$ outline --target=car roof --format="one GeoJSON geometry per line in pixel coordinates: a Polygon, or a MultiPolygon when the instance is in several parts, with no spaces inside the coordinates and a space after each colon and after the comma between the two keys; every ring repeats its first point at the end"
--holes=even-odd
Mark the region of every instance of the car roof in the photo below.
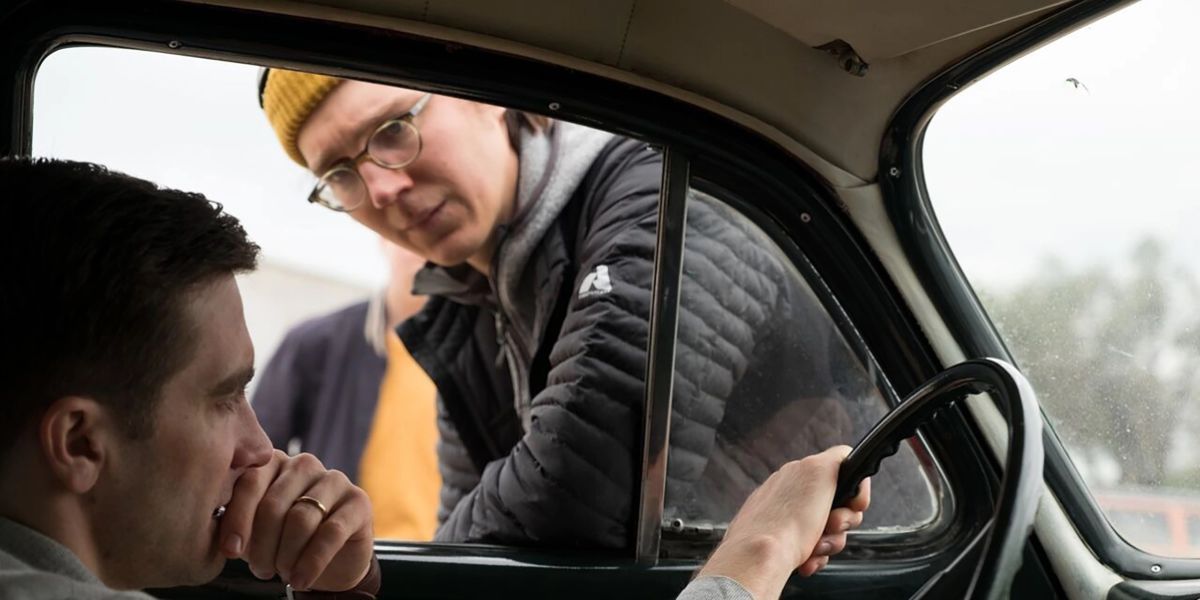
{"type": "Polygon", "coordinates": [[[1064,4],[1064,0],[913,0],[905,3],[892,0],[636,0],[341,0],[335,2],[282,2],[275,0],[200,0],[209,3],[377,26],[503,51],[595,73],[669,94],[733,118],[772,138],[808,162],[836,186],[850,186],[875,179],[879,156],[879,144],[894,111],[918,85],[973,51],[1001,39],[1064,4]],[[848,55],[819,49],[840,40],[868,67],[858,76],[842,67],[848,55]]]}

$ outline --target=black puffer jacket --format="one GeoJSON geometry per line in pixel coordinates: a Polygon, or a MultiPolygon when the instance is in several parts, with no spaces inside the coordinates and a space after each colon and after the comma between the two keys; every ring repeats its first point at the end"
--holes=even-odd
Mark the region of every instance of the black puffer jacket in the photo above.
{"type": "MultiPolygon", "coordinates": [[[[498,321],[495,299],[468,293],[432,298],[423,312],[400,327],[401,338],[438,386],[441,398],[443,509],[437,540],[617,547],[628,546],[640,464],[642,409],[662,157],[642,143],[615,137],[605,143],[521,270],[517,300],[498,321]],[[508,369],[496,359],[503,354],[497,330],[517,322],[537,347],[529,348],[527,376],[528,424],[523,426],[508,369]]],[[[830,327],[828,318],[782,257],[741,216],[695,192],[690,199],[679,329],[668,487],[672,516],[701,519],[729,517],[751,489],[781,463],[837,443],[852,442],[858,428],[837,398],[863,393],[861,383],[837,381],[837,373],[862,373],[830,327]]],[[[473,271],[445,270],[469,288],[480,289],[473,271]]]]}

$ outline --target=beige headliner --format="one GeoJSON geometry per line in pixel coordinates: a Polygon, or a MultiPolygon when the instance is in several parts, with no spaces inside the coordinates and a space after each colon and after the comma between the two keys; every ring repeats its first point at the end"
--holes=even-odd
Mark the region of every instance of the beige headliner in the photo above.
{"type": "Polygon", "coordinates": [[[889,118],[907,94],[928,77],[969,52],[998,39],[1065,0],[504,0],[361,0],[290,2],[275,0],[195,0],[202,2],[367,24],[523,55],[601,74],[662,91],[729,116],[769,136],[814,166],[839,187],[875,180],[880,141],[889,118]],[[832,55],[812,48],[835,39],[847,41],[871,66],[863,78],[843,72],[832,55]]]}

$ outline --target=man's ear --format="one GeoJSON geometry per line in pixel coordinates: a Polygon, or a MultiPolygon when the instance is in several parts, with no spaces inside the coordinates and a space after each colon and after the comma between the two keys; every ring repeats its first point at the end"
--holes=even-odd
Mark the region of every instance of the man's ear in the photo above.
{"type": "Polygon", "coordinates": [[[91,490],[98,479],[109,450],[108,446],[114,438],[116,425],[105,408],[92,398],[76,396],[66,396],[55,401],[43,415],[38,431],[38,446],[51,471],[63,487],[74,493],[82,494],[91,490]]]}

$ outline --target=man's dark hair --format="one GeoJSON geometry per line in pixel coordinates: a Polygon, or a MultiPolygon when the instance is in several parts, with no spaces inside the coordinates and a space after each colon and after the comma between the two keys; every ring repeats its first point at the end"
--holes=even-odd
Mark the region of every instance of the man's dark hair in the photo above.
{"type": "Polygon", "coordinates": [[[220,276],[254,270],[258,251],[236,219],[202,195],[160,188],[149,182],[87,163],[44,159],[0,158],[0,239],[5,275],[0,282],[4,331],[0,384],[0,456],[7,453],[13,439],[55,400],[71,394],[92,397],[113,409],[130,438],[145,438],[153,432],[153,411],[165,382],[188,362],[195,352],[197,325],[186,318],[190,291],[220,276]]]}

